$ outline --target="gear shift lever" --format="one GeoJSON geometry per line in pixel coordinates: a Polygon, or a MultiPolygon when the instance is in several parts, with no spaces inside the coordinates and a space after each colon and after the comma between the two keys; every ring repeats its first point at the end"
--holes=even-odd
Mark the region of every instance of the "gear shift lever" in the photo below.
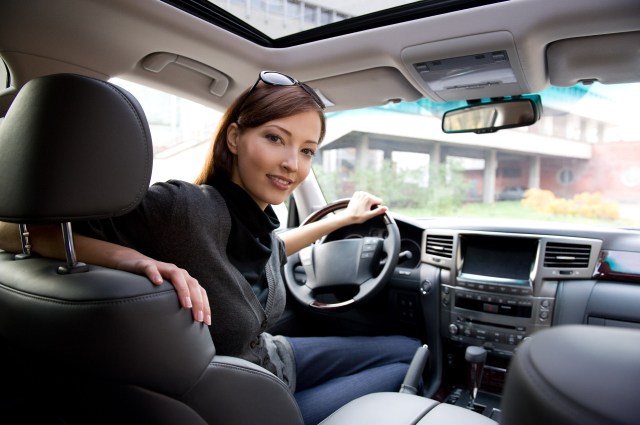
{"type": "Polygon", "coordinates": [[[481,384],[483,370],[487,355],[487,351],[483,347],[477,346],[470,346],[466,348],[465,359],[470,365],[469,378],[469,385],[470,395],[468,408],[474,410],[475,402],[476,397],[481,384]]]}

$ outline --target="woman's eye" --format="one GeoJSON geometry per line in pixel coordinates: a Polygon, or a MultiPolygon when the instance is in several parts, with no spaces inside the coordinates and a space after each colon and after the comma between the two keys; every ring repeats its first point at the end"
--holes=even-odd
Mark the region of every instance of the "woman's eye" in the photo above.
{"type": "Polygon", "coordinates": [[[311,157],[315,156],[315,151],[313,149],[307,148],[305,148],[301,150],[303,154],[311,157]]]}
{"type": "Polygon", "coordinates": [[[273,134],[268,134],[267,136],[266,134],[266,139],[272,142],[276,143],[282,141],[282,139],[280,136],[273,134]]]}

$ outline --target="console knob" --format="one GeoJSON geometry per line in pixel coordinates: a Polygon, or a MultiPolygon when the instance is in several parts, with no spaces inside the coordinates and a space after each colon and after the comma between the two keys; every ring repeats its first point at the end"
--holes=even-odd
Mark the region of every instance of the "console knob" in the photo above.
{"type": "Polygon", "coordinates": [[[457,325],[453,323],[452,322],[449,326],[449,330],[450,334],[455,335],[457,335],[459,331],[459,329],[457,325]]]}

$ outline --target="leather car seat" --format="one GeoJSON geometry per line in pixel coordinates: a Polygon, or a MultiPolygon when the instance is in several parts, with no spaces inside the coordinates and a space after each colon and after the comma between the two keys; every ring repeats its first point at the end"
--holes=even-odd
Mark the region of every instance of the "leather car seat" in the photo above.
{"type": "Polygon", "coordinates": [[[0,404],[0,423],[123,424],[222,424],[302,425],[302,417],[288,388],[271,373],[247,361],[218,355],[206,327],[192,320],[191,312],[180,307],[175,291],[168,282],[155,287],[145,277],[77,262],[72,248],[73,221],[115,217],[134,209],[149,186],[152,164],[152,144],[148,124],[140,105],[130,93],[108,82],[77,75],[61,74],[38,78],[26,84],[15,99],[0,129],[0,221],[26,224],[37,223],[62,223],[68,256],[66,263],[33,255],[15,255],[0,251],[0,377],[3,399],[0,404]]]}
{"type": "Polygon", "coordinates": [[[501,425],[637,425],[640,421],[640,410],[637,399],[640,392],[640,330],[607,327],[572,325],[555,327],[535,334],[520,345],[510,365],[502,400],[501,425]]]}

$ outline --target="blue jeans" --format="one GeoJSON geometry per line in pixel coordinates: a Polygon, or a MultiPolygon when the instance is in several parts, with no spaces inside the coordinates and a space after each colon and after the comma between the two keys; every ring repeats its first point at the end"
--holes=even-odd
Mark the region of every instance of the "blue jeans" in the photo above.
{"type": "Polygon", "coordinates": [[[402,336],[380,336],[378,337],[316,337],[288,338],[294,351],[297,372],[295,397],[303,416],[305,425],[315,425],[348,402],[369,393],[389,391],[398,391],[416,350],[421,345],[418,340],[402,336]]]}

